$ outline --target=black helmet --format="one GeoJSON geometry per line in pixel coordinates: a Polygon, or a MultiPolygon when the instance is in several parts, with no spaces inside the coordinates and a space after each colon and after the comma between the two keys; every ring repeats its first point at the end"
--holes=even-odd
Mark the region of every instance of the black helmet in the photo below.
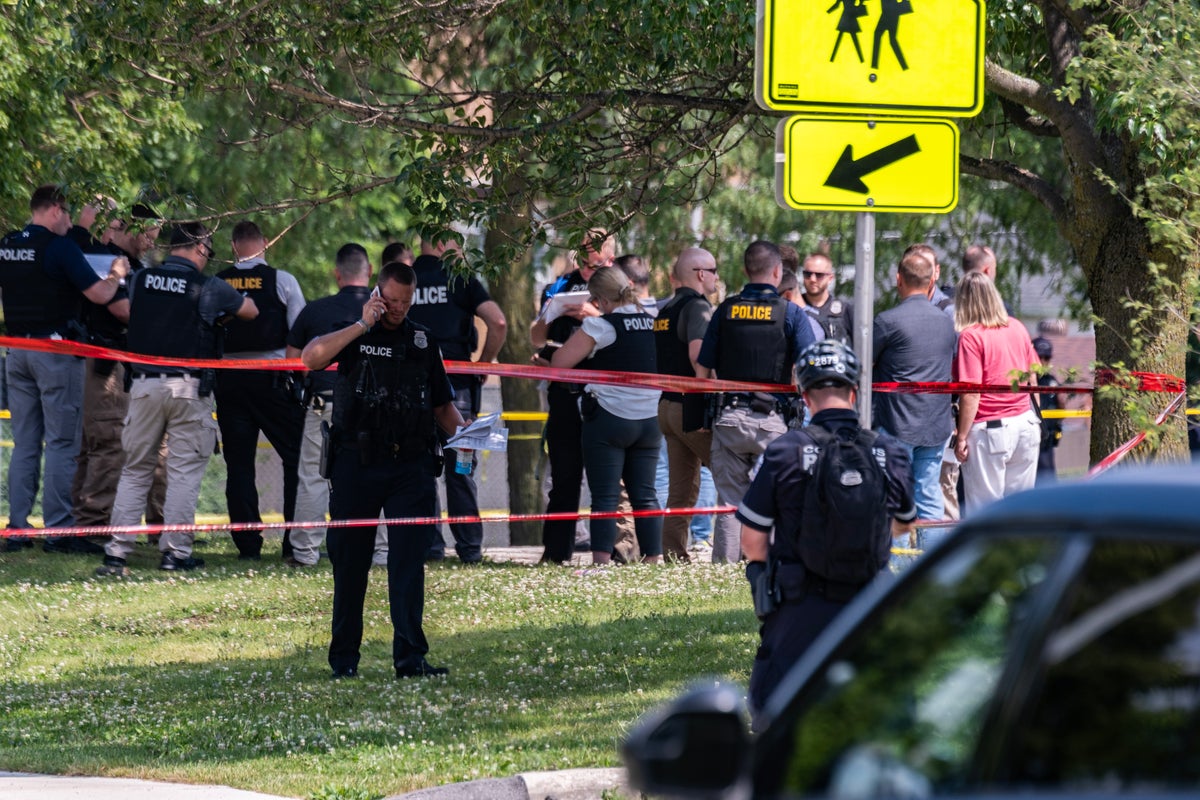
{"type": "Polygon", "coordinates": [[[844,386],[857,387],[860,373],[860,363],[858,358],[850,347],[837,340],[826,339],[808,346],[802,353],[796,368],[797,385],[803,392],[815,388],[824,388],[832,386],[844,386]]]}

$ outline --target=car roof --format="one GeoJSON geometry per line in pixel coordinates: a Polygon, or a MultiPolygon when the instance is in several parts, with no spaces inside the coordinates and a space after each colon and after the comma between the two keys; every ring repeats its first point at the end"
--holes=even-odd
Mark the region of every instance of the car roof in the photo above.
{"type": "Polygon", "coordinates": [[[1143,530],[1190,528],[1200,533],[1200,467],[1191,465],[1120,468],[1090,480],[1069,481],[1012,495],[983,509],[963,523],[962,529],[991,528],[1001,523],[1010,528],[1023,522],[1043,524],[1056,523],[1089,528],[1100,528],[1134,524],[1143,530]]]}

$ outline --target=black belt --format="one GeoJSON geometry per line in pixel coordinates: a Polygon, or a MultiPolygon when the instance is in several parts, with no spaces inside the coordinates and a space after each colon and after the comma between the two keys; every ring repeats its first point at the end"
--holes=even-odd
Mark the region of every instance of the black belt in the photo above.
{"type": "Polygon", "coordinates": [[[764,394],[760,395],[733,393],[725,393],[722,408],[746,408],[756,413],[768,414],[782,411],[779,401],[772,396],[764,394]]]}

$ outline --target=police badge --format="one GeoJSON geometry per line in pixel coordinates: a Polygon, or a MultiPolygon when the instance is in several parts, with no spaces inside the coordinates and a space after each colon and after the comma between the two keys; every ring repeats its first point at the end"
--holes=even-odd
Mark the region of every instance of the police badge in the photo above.
{"type": "Polygon", "coordinates": [[[829,310],[830,314],[835,315],[841,314],[843,310],[843,305],[842,301],[836,299],[829,305],[829,310]]]}
{"type": "Polygon", "coordinates": [[[426,349],[428,346],[428,342],[426,334],[424,331],[414,331],[414,345],[420,349],[426,349]]]}

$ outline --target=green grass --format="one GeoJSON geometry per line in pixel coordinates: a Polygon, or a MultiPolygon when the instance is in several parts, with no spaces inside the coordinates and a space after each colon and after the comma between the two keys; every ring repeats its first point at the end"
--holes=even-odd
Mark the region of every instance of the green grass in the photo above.
{"type": "Polygon", "coordinates": [[[715,675],[745,683],[758,637],[745,582],[737,566],[631,566],[579,577],[571,569],[498,564],[466,569],[449,560],[427,571],[426,629],[433,662],[453,668],[449,679],[395,681],[392,673],[384,571],[372,571],[360,680],[332,682],[326,662],[332,582],[326,561],[315,571],[294,571],[271,559],[247,568],[222,536],[197,550],[209,567],[181,578],[160,573],[154,550],[139,544],[128,580],[92,577],[99,559],[28,552],[0,557],[0,769],[212,783],[299,797],[376,797],[433,785],[540,770],[619,765],[618,744],[633,720],[698,677],[715,675]]]}

